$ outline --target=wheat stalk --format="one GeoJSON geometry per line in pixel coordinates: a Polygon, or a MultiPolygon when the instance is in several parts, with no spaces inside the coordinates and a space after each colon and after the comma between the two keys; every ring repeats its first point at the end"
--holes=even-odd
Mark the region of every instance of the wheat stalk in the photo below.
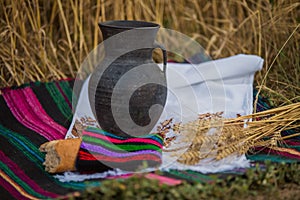
{"type": "MultiPolygon", "coordinates": [[[[178,142],[183,144],[190,142],[191,144],[186,151],[178,158],[178,162],[189,165],[193,165],[201,161],[201,159],[210,157],[219,160],[235,154],[244,154],[254,147],[259,146],[271,148],[276,150],[279,148],[278,144],[284,143],[284,139],[291,138],[300,135],[297,133],[282,137],[280,133],[283,131],[300,127],[300,102],[288,105],[253,114],[229,119],[222,118],[220,113],[200,115],[198,119],[184,124],[176,124],[173,128],[174,131],[183,138],[178,142]],[[261,120],[255,120],[259,118],[261,120]]],[[[172,144],[168,147],[172,149],[172,144]]]]}

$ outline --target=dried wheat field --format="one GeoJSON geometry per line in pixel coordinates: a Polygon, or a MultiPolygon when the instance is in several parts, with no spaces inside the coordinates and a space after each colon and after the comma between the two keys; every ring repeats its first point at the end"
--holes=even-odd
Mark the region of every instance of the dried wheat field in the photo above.
{"type": "Polygon", "coordinates": [[[265,59],[264,69],[256,75],[255,84],[263,93],[269,96],[276,106],[297,102],[300,98],[300,62],[299,58],[300,40],[299,22],[300,18],[300,3],[296,0],[283,0],[273,1],[269,0],[247,1],[232,0],[228,1],[180,0],[176,1],[168,0],[145,1],[135,0],[108,0],[86,1],[75,0],[67,1],[58,0],[48,1],[35,0],[29,1],[19,1],[1,0],[0,6],[0,87],[19,85],[33,81],[50,81],[70,77],[74,77],[81,63],[88,53],[101,42],[102,38],[97,24],[102,21],[119,19],[152,21],[158,23],[163,27],[175,30],[186,34],[200,43],[212,58],[220,58],[240,53],[253,54],[259,55],[265,59]]]}

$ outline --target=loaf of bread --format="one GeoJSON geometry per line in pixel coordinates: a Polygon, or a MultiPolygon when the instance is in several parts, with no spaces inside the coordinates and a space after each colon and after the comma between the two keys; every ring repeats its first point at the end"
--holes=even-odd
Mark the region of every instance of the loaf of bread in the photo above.
{"type": "Polygon", "coordinates": [[[80,148],[81,142],[81,138],[69,138],[71,139],[61,140],[56,140],[47,142],[41,145],[39,149],[42,152],[46,152],[45,160],[46,161],[42,164],[45,165],[45,170],[50,173],[59,173],[67,171],[72,171],[76,170],[76,160],[78,152],[80,148]]]}

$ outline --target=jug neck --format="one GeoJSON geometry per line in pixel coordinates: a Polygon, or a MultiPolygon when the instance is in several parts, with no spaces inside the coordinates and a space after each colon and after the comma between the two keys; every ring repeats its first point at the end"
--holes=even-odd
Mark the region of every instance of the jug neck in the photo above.
{"type": "Polygon", "coordinates": [[[158,30],[160,26],[157,24],[150,22],[141,21],[127,20],[116,20],[112,21],[108,21],[99,23],[99,26],[102,33],[103,39],[104,40],[108,39],[110,37],[122,32],[134,29],[137,33],[146,34],[145,37],[153,38],[155,39],[158,30]]]}
{"type": "Polygon", "coordinates": [[[99,26],[103,37],[103,41],[109,40],[107,42],[109,46],[113,45],[124,46],[129,46],[129,48],[137,46],[141,48],[150,48],[152,47],[159,29],[159,25],[154,23],[139,21],[132,21],[123,20],[119,21],[110,21],[99,23],[99,26]]]}

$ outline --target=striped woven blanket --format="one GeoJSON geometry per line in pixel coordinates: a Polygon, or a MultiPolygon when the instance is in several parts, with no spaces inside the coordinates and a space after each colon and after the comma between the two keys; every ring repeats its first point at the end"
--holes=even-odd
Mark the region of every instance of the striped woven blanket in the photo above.
{"type": "Polygon", "coordinates": [[[163,138],[157,134],[151,134],[143,137],[133,138],[126,138],[112,134],[97,128],[89,127],[83,131],[82,141],[76,162],[78,171],[89,172],[93,172],[105,171],[116,168],[127,171],[135,171],[151,167],[158,167],[162,162],[162,152],[163,138]]]}
{"type": "MultiPolygon", "coordinates": [[[[69,193],[100,185],[102,179],[97,179],[92,181],[70,182],[61,182],[45,171],[43,164],[45,155],[38,150],[39,146],[43,143],[50,140],[63,139],[70,124],[72,117],[71,103],[73,80],[63,80],[61,81],[44,83],[36,82],[18,87],[2,89],[0,97],[0,183],[0,189],[1,199],[40,199],[62,197],[69,193]]],[[[295,162],[300,160],[300,138],[296,138],[287,141],[281,151],[271,151],[267,148],[263,149],[257,149],[260,153],[247,156],[255,163],[269,159],[275,162],[283,161],[288,162],[295,162]]],[[[237,170],[218,174],[203,174],[190,171],[180,171],[174,170],[166,172],[159,176],[151,173],[146,176],[150,178],[154,177],[166,183],[172,184],[184,179],[189,181],[206,182],[210,182],[223,177],[228,174],[240,174],[244,172],[244,169],[237,170]]],[[[266,100],[260,97],[257,110],[264,110],[270,108],[266,100]]],[[[291,134],[288,131],[284,134],[291,134]]]]}

